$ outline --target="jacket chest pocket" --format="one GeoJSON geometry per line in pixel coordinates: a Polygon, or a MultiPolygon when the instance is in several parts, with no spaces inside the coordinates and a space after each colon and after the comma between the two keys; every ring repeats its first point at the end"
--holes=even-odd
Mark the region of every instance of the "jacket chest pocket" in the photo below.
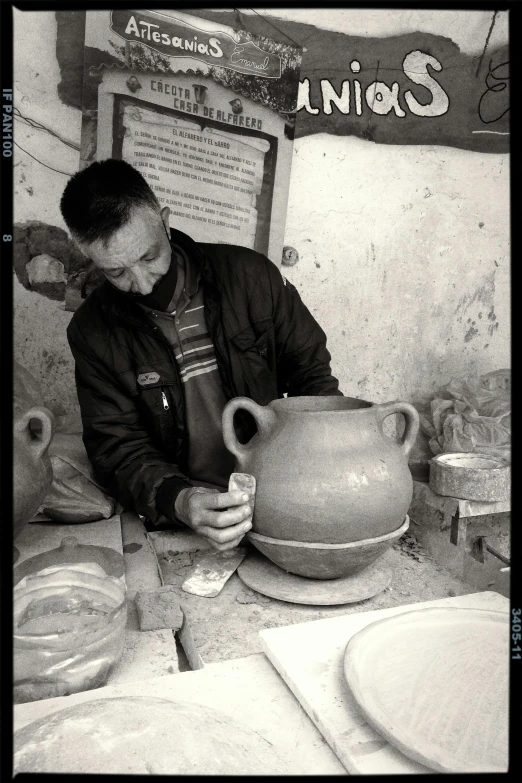
{"type": "Polygon", "coordinates": [[[149,368],[138,368],[136,394],[138,406],[154,442],[160,449],[170,455],[177,454],[181,434],[179,425],[180,421],[180,395],[179,384],[175,368],[171,365],[165,365],[153,369],[149,368]]]}
{"type": "Polygon", "coordinates": [[[258,336],[250,328],[231,339],[238,352],[247,389],[247,396],[262,405],[267,404],[278,397],[277,386],[274,339],[273,326],[271,326],[258,336]]]}

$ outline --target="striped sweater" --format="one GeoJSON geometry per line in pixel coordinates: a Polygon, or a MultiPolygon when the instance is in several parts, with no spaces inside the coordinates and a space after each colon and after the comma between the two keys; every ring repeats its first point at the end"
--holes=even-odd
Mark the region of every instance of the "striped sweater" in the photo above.
{"type": "MultiPolygon", "coordinates": [[[[223,442],[221,419],[224,406],[228,400],[223,391],[213,346],[206,322],[203,290],[199,285],[199,275],[185,253],[180,250],[178,254],[178,274],[175,290],[166,312],[140,305],[153,318],[173,349],[180,373],[184,398],[189,441],[188,460],[188,475],[193,484],[224,488],[228,487],[228,479],[234,468],[234,458],[226,449],[223,442]]],[[[168,401],[164,396],[164,406],[168,406],[168,401]]]]}

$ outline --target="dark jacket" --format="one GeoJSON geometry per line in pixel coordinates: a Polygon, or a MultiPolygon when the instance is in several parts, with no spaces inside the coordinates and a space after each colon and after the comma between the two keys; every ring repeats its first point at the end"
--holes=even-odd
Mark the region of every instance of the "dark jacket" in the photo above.
{"type": "MultiPolygon", "coordinates": [[[[178,492],[189,485],[185,470],[188,439],[185,424],[183,395],[176,361],[167,340],[138,304],[105,281],[82,304],[71,319],[67,334],[76,365],[76,383],[83,424],[83,440],[97,479],[125,508],[134,510],[156,524],[164,519],[155,502],[157,489],[167,477],[178,492]],[[158,373],[159,380],[143,388],[137,384],[137,376],[150,372],[158,373]],[[169,410],[163,410],[162,391],[167,397],[169,410]]],[[[295,287],[284,279],[275,265],[257,252],[237,246],[197,243],[181,232],[171,230],[171,241],[183,247],[200,269],[205,298],[207,324],[215,349],[219,371],[226,397],[247,396],[263,406],[282,395],[340,395],[337,379],[332,376],[325,334],[303,303],[295,287]]],[[[253,434],[249,417],[238,414],[238,435],[243,441],[253,434]]]]}

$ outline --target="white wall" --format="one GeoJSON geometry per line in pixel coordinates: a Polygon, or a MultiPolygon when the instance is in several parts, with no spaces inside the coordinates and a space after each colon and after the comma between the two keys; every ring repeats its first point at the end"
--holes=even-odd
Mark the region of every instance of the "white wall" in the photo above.
{"type": "MultiPolygon", "coordinates": [[[[381,402],[393,398],[411,399],[430,392],[451,378],[475,370],[481,373],[510,365],[509,297],[509,156],[469,152],[448,147],[380,145],[354,138],[318,134],[295,141],[285,243],[298,249],[300,262],[283,272],[298,286],[302,296],[327,333],[335,371],[345,393],[381,402]]],[[[64,106],[57,96],[56,24],[53,12],[23,12],[15,9],[15,106],[79,145],[80,111],[64,106]]],[[[385,36],[420,30],[449,36],[468,54],[480,53],[493,15],[485,11],[421,11],[333,9],[257,9],[262,15],[290,19],[355,35],[385,36]]],[[[71,315],[63,306],[15,285],[15,355],[44,383],[50,402],[61,402],[68,411],[75,405],[73,367],[63,331],[71,315]]],[[[15,148],[15,221],[40,220],[63,227],[58,205],[67,177],[44,168],[15,148]]],[[[78,153],[47,135],[15,123],[17,142],[49,165],[71,174],[78,167],[78,153]]],[[[491,48],[507,42],[506,13],[500,13],[490,43],[491,48]]]]}
{"type": "Polygon", "coordinates": [[[360,140],[323,134],[296,141],[285,242],[299,250],[300,262],[283,272],[297,287],[326,332],[334,370],[345,394],[360,396],[380,402],[395,398],[412,399],[430,393],[447,380],[475,370],[479,373],[510,366],[509,329],[509,156],[468,152],[446,147],[376,145],[360,140]]]}
{"type": "MultiPolygon", "coordinates": [[[[60,72],[55,53],[56,45],[56,22],[54,12],[22,12],[13,7],[14,23],[14,103],[24,116],[37,120],[79,147],[81,126],[81,112],[64,105],[58,97],[57,86],[60,80],[60,72]]],[[[78,407],[74,379],[74,365],[65,332],[72,313],[65,311],[63,303],[51,300],[40,294],[25,290],[14,275],[14,356],[39,379],[47,404],[71,412],[78,407]]],[[[59,201],[68,177],[44,167],[14,146],[14,220],[18,223],[35,220],[66,228],[59,211],[59,201]]],[[[69,175],[78,169],[79,153],[48,134],[31,128],[17,120],[14,125],[16,143],[48,165],[69,175]]]]}
{"type": "MultiPolygon", "coordinates": [[[[14,22],[13,46],[14,50],[14,104],[23,115],[43,124],[61,136],[79,147],[81,128],[81,112],[63,104],[58,97],[57,86],[61,77],[56,55],[56,23],[54,11],[24,12],[13,8],[14,22]]],[[[40,165],[15,147],[15,182],[14,221],[40,220],[65,228],[59,209],[59,201],[68,177],[40,165]]],[[[79,153],[43,131],[36,130],[19,121],[14,124],[17,144],[46,164],[69,175],[78,169],[79,153]]],[[[79,52],[78,57],[83,59],[83,52],[79,52]]]]}

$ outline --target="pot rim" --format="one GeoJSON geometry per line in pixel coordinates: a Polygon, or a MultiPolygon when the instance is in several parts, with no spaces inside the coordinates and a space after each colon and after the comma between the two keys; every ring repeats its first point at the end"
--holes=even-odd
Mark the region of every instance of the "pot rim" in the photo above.
{"type": "Polygon", "coordinates": [[[247,533],[247,537],[259,542],[268,544],[298,548],[329,550],[338,550],[357,549],[364,545],[383,543],[390,541],[403,535],[409,527],[409,516],[406,515],[405,520],[399,528],[389,533],[377,537],[341,544],[313,543],[279,539],[269,537],[251,531],[247,533]]]}
{"type": "Polygon", "coordinates": [[[377,403],[372,402],[359,398],[342,396],[322,396],[302,395],[304,396],[280,398],[273,400],[269,405],[275,411],[284,410],[285,414],[319,414],[358,413],[368,412],[376,407],[377,403]],[[357,407],[351,408],[347,407],[329,408],[321,408],[315,409],[315,405],[310,408],[303,407],[312,402],[317,403],[325,400],[332,401],[341,401],[354,400],[362,404],[357,407]],[[297,405],[294,409],[292,403],[297,405]]]}
{"type": "Polygon", "coordinates": [[[483,476],[485,472],[494,472],[498,471],[507,472],[511,469],[511,464],[503,458],[481,452],[447,452],[433,457],[430,462],[448,471],[472,471],[478,474],[479,476],[483,476]],[[458,460],[463,459],[471,459],[476,458],[479,460],[484,460],[492,463],[490,467],[467,466],[457,464],[458,460]]]}

